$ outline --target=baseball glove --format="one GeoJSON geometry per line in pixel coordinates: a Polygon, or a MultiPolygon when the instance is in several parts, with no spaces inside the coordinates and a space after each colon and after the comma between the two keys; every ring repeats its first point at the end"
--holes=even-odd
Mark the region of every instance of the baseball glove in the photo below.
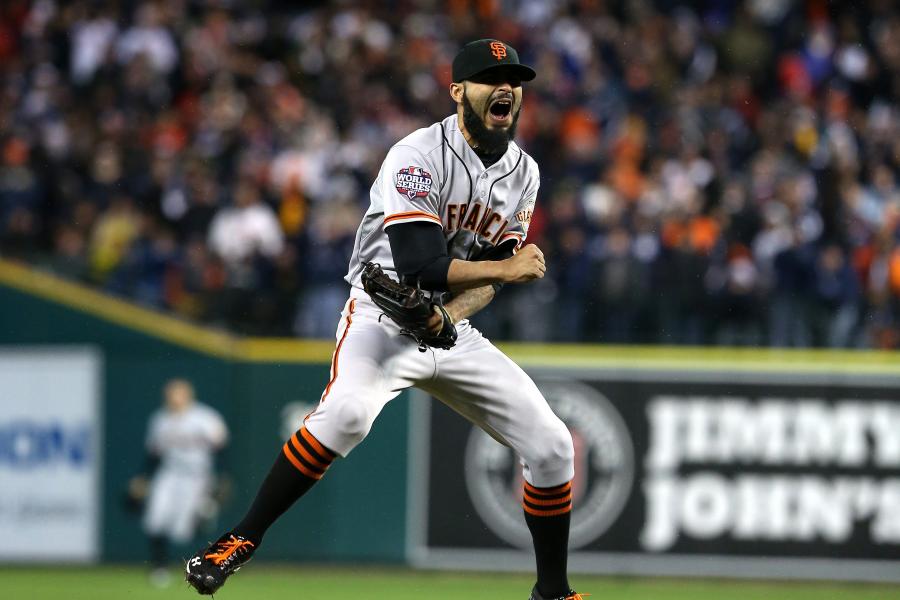
{"type": "Polygon", "coordinates": [[[390,318],[401,327],[401,334],[409,336],[417,342],[420,351],[424,352],[428,346],[444,349],[453,348],[457,339],[457,331],[449,315],[440,302],[428,299],[420,288],[397,282],[388,276],[377,263],[365,262],[362,277],[362,283],[365,290],[377,306],[390,318]],[[435,306],[444,318],[441,330],[435,334],[427,327],[435,306]]]}

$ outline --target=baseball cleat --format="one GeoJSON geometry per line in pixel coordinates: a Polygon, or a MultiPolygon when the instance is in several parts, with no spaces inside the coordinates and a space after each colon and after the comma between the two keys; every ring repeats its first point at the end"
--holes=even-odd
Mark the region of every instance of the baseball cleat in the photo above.
{"type": "Polygon", "coordinates": [[[239,569],[250,560],[256,548],[252,542],[245,538],[229,532],[225,534],[214,543],[205,549],[191,557],[186,564],[186,581],[202,595],[212,595],[223,585],[228,577],[239,569]]]}
{"type": "Polygon", "coordinates": [[[543,597],[539,592],[536,585],[532,591],[529,600],[585,600],[585,597],[591,594],[580,594],[572,590],[563,596],[548,598],[543,597]]]}

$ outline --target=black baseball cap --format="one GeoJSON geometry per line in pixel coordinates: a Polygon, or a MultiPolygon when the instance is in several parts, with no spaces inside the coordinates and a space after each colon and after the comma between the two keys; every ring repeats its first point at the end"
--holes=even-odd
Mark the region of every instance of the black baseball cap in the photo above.
{"type": "Polygon", "coordinates": [[[521,81],[531,81],[536,77],[536,73],[531,67],[521,64],[516,50],[503,42],[493,39],[480,39],[467,44],[461,49],[453,60],[452,69],[453,81],[457,83],[489,70],[502,67],[514,71],[519,77],[521,81]]]}

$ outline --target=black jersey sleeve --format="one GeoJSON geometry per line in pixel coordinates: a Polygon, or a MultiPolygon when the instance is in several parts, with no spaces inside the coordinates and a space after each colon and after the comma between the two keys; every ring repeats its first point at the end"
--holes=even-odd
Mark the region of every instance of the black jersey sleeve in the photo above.
{"type": "MultiPolygon", "coordinates": [[[[404,283],[417,284],[424,289],[432,291],[448,291],[447,277],[451,260],[448,254],[442,226],[426,222],[417,221],[395,224],[385,229],[388,237],[395,266],[399,275],[404,283]]],[[[513,256],[516,241],[508,240],[507,242],[487,249],[472,259],[476,261],[489,260],[493,261],[504,260],[513,256]]],[[[496,293],[502,288],[502,284],[492,284],[496,293]]]]}
{"type": "Polygon", "coordinates": [[[395,224],[384,229],[388,236],[395,267],[403,282],[413,284],[417,283],[424,289],[431,291],[448,291],[447,276],[451,259],[448,254],[446,242],[441,225],[434,223],[417,221],[395,224]]]}

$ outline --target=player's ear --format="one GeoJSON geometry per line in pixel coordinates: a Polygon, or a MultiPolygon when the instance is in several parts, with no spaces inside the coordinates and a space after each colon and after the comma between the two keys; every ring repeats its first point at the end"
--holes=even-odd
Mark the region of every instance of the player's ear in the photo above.
{"type": "Polygon", "coordinates": [[[463,100],[464,91],[464,87],[463,83],[451,82],[449,90],[451,97],[457,104],[461,104],[463,100]]]}

